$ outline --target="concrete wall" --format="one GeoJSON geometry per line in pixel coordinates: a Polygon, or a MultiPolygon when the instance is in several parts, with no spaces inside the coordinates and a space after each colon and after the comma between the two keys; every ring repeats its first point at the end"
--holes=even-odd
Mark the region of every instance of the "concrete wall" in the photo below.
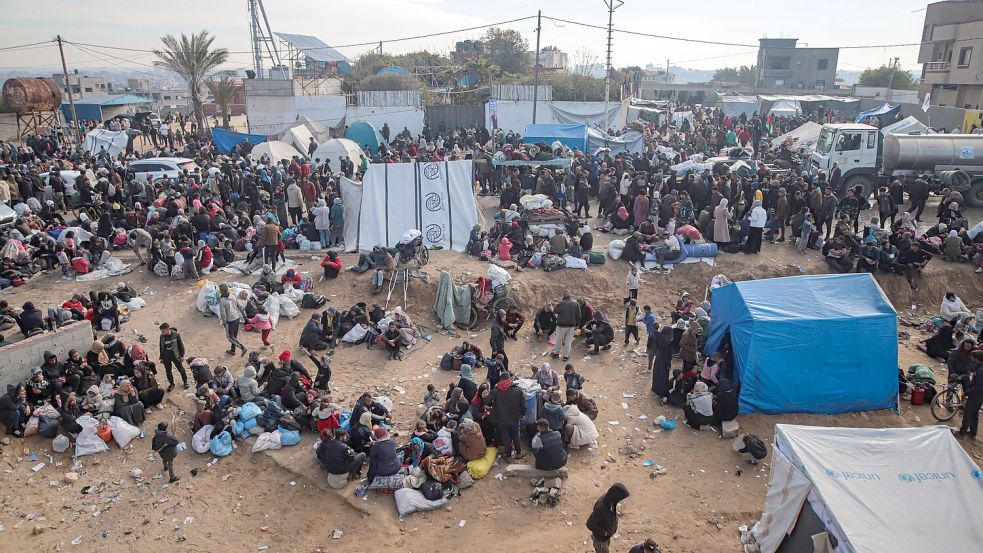
{"type": "Polygon", "coordinates": [[[345,96],[336,95],[316,96],[263,96],[247,94],[246,105],[250,133],[267,134],[272,133],[297,120],[298,116],[306,116],[311,120],[327,126],[334,126],[345,117],[348,124],[358,121],[368,121],[380,129],[384,123],[388,123],[394,134],[406,127],[415,135],[422,132],[424,120],[424,108],[403,106],[385,107],[359,106],[346,106],[345,96]]]}
{"type": "MultiPolygon", "coordinates": [[[[589,125],[602,124],[604,119],[600,115],[604,110],[604,102],[590,102],[556,101],[549,102],[539,101],[537,108],[536,124],[556,124],[561,122],[556,119],[551,106],[564,111],[579,114],[596,114],[598,117],[591,118],[587,121],[589,125]]],[[[497,100],[497,108],[498,128],[523,134],[527,125],[532,123],[533,101],[515,101],[497,100]]],[[[610,125],[615,128],[622,128],[627,114],[627,102],[610,101],[608,111],[617,111],[610,117],[610,125]]],[[[486,104],[486,128],[492,128],[486,104]]]]}
{"type": "MultiPolygon", "coordinates": [[[[923,111],[919,103],[900,103],[902,118],[913,116],[921,122],[933,128],[945,128],[949,133],[955,129],[958,133],[964,124],[965,110],[961,108],[944,107],[932,105],[927,112],[923,111]]],[[[885,102],[879,99],[861,99],[859,111],[865,111],[879,107],[885,102]]]]}
{"type": "Polygon", "coordinates": [[[5,393],[7,385],[25,381],[30,375],[31,369],[42,364],[44,351],[49,351],[57,355],[59,361],[65,360],[69,351],[75,349],[84,354],[92,345],[93,337],[91,325],[87,320],[70,324],[55,331],[31,337],[0,348],[0,393],[5,393]]]}

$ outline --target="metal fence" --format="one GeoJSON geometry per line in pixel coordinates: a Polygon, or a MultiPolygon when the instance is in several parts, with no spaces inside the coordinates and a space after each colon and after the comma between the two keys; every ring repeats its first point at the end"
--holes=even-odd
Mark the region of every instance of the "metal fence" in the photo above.
{"type": "Polygon", "coordinates": [[[356,96],[357,104],[361,106],[382,107],[419,107],[422,103],[420,91],[412,90],[410,91],[358,91],[356,96]]]}
{"type": "MultiPolygon", "coordinates": [[[[531,85],[494,85],[490,87],[491,89],[491,97],[501,100],[524,101],[533,101],[535,94],[535,86],[531,85]]],[[[549,85],[539,85],[538,101],[552,101],[553,97],[553,87],[549,85]]]]}
{"type": "Polygon", "coordinates": [[[447,128],[462,127],[468,128],[473,127],[484,126],[485,118],[483,105],[438,105],[434,106],[427,106],[425,114],[425,121],[427,125],[436,130],[442,125],[447,128]]]}

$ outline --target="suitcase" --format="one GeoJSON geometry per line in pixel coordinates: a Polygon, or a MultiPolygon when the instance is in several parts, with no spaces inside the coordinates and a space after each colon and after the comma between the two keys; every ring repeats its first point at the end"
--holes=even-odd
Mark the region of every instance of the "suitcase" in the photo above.
{"type": "Polygon", "coordinates": [[[601,265],[605,264],[606,260],[606,256],[604,252],[587,252],[588,260],[589,265],[601,265]]]}

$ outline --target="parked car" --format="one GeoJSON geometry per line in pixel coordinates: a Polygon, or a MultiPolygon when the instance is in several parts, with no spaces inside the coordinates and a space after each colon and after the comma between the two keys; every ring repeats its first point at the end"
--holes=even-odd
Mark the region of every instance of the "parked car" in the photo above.
{"type": "Polygon", "coordinates": [[[148,120],[151,125],[155,128],[159,127],[161,123],[161,119],[157,113],[150,111],[144,112],[137,112],[134,116],[134,120],[139,121],[148,120]]]}
{"type": "MultiPolygon", "coordinates": [[[[59,172],[65,183],[65,187],[66,201],[70,200],[78,202],[78,193],[75,189],[75,180],[81,171],[67,170],[63,170],[59,172]]],[[[48,183],[50,172],[44,172],[40,176],[45,184],[43,196],[44,200],[53,200],[53,191],[48,183]]]]}
{"type": "Polygon", "coordinates": [[[6,228],[14,225],[16,221],[17,217],[17,213],[13,209],[8,206],[4,204],[0,204],[0,228],[6,228]]]}
{"type": "Polygon", "coordinates": [[[199,167],[194,161],[188,158],[172,157],[159,157],[133,161],[129,167],[129,171],[133,173],[135,180],[146,182],[149,178],[151,182],[161,178],[174,179],[178,178],[183,170],[193,171],[199,167]]]}

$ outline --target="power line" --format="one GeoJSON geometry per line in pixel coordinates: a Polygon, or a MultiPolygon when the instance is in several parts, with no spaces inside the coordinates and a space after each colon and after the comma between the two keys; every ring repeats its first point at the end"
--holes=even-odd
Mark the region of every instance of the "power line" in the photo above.
{"type": "Polygon", "coordinates": [[[5,51],[26,48],[35,46],[46,45],[51,45],[56,41],[52,40],[45,41],[25,44],[20,45],[16,45],[4,47],[0,47],[0,51],[5,51]]]}

